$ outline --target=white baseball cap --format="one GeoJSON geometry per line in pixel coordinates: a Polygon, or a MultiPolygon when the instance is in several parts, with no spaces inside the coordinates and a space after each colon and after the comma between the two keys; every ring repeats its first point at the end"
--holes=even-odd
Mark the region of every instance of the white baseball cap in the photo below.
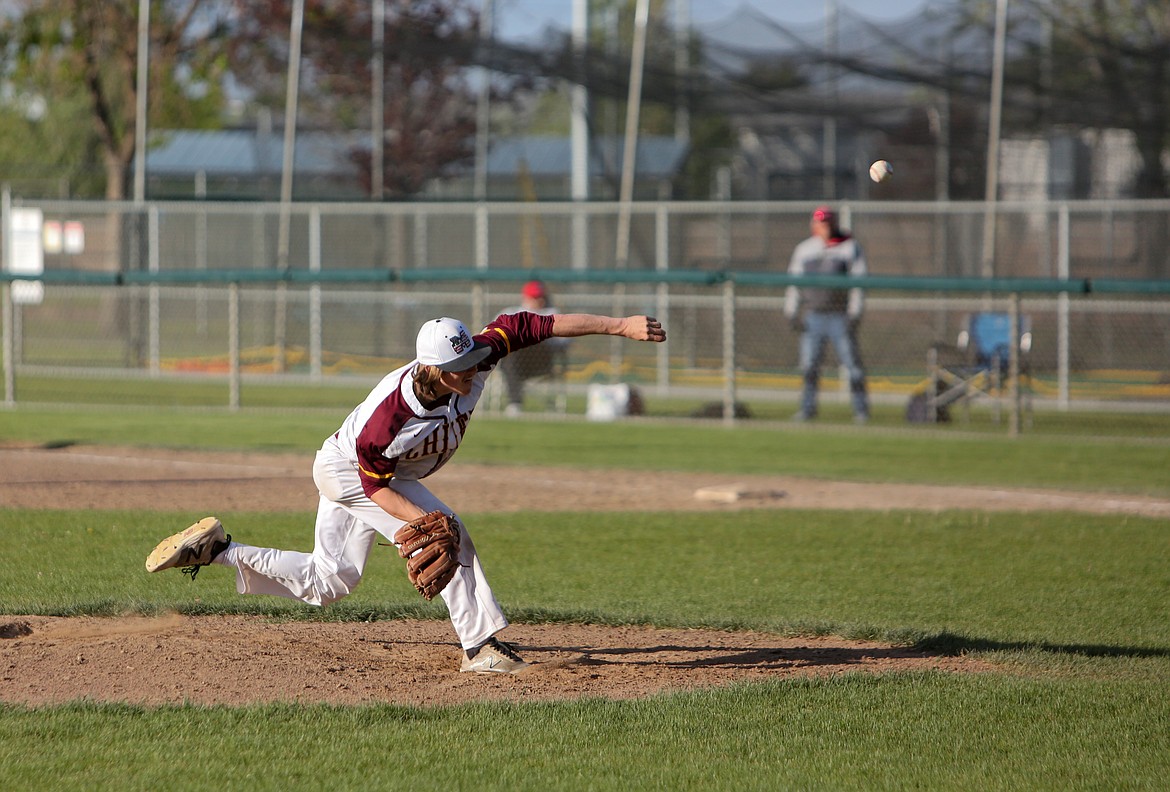
{"type": "Polygon", "coordinates": [[[491,352],[491,347],[484,345],[477,345],[464,324],[457,319],[443,317],[427,321],[421,328],[416,339],[416,357],[420,364],[434,366],[446,372],[464,371],[474,367],[484,360],[491,352]]]}

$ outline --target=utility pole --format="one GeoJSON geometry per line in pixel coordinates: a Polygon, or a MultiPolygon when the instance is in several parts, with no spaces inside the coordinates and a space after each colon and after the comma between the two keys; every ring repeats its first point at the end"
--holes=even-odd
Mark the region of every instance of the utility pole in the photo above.
{"type": "MultiPolygon", "coordinates": [[[[292,17],[290,25],[290,52],[287,74],[285,124],[283,140],[281,185],[277,261],[277,269],[283,273],[289,269],[291,200],[292,196],[300,65],[304,12],[304,0],[294,0],[292,17]]],[[[274,341],[275,354],[274,367],[277,372],[284,372],[286,364],[287,284],[281,280],[276,286],[274,341]]]]}
{"type": "Polygon", "coordinates": [[[824,200],[834,200],[837,196],[837,127],[835,115],[838,97],[836,56],[838,47],[837,43],[838,13],[837,0],[825,0],[825,50],[828,75],[829,107],[823,120],[823,148],[822,155],[824,200]]]}
{"type": "Polygon", "coordinates": [[[984,279],[994,277],[995,270],[996,222],[996,207],[999,178],[999,164],[1006,30],[1008,0],[997,0],[996,6],[991,93],[989,112],[989,132],[986,170],[985,197],[985,208],[982,251],[981,275],[984,279]]]}
{"type": "Polygon", "coordinates": [[[385,33],[385,0],[371,0],[372,4],[371,113],[371,200],[380,201],[384,198],[385,94],[384,45],[385,33]]]}
{"type": "Polygon", "coordinates": [[[624,269],[628,266],[631,206],[633,195],[639,122],[649,0],[638,0],[636,9],[634,39],[632,47],[631,74],[627,106],[618,219],[616,261],[617,268],[624,269]]]}
{"type": "Polygon", "coordinates": [[[148,0],[139,0],[137,52],[136,111],[135,137],[136,135],[135,162],[134,203],[141,205],[145,197],[147,110],[149,45],[150,5],[148,0]]]}
{"type": "Polygon", "coordinates": [[[572,10],[572,46],[576,81],[571,89],[571,198],[573,202],[571,266],[574,271],[587,269],[589,255],[587,225],[587,217],[584,211],[584,204],[589,198],[589,169],[588,90],[584,85],[588,26],[588,0],[574,0],[572,10]]]}
{"type": "Polygon", "coordinates": [[[674,136],[677,141],[685,143],[690,140],[690,118],[689,97],[687,91],[689,83],[690,66],[689,49],[690,36],[691,0],[675,0],[674,18],[675,32],[675,67],[676,87],[675,129],[674,136]]]}
{"type": "MultiPolygon", "coordinates": [[[[477,99],[474,198],[479,202],[487,199],[487,162],[490,137],[490,95],[491,71],[484,67],[480,72],[481,83],[477,99]]],[[[482,45],[494,38],[494,0],[483,0],[480,21],[479,38],[482,45]]]]}

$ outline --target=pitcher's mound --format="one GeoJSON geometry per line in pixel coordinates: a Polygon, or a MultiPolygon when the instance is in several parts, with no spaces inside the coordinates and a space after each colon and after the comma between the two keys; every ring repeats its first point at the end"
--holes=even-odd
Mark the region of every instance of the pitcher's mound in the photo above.
{"type": "Polygon", "coordinates": [[[39,705],[81,699],[151,705],[191,703],[239,705],[278,701],[444,705],[481,700],[554,700],[589,696],[621,699],[746,681],[913,669],[975,672],[991,667],[972,658],[932,655],[903,647],[822,637],[790,638],[767,634],[584,625],[512,625],[501,635],[535,666],[519,676],[459,673],[461,653],[448,622],[403,620],[355,623],[275,622],[259,617],[172,617],[74,618],[0,616],[0,702],[39,705]]]}

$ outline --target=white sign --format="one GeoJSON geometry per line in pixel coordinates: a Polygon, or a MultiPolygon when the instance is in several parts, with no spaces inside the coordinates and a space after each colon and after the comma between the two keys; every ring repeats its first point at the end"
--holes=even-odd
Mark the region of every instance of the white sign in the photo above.
{"type": "Polygon", "coordinates": [[[63,248],[62,229],[62,225],[60,221],[45,221],[43,228],[43,249],[46,254],[60,254],[63,248]]]}
{"type": "Polygon", "coordinates": [[[65,254],[75,255],[84,252],[85,242],[85,235],[83,222],[78,221],[68,221],[64,222],[63,244],[65,254]]]}
{"type": "MultiPolygon", "coordinates": [[[[44,271],[43,225],[43,215],[41,209],[29,208],[12,208],[9,212],[9,227],[6,234],[5,268],[12,274],[39,275],[44,271]]],[[[43,283],[38,280],[20,280],[12,282],[12,296],[14,303],[27,304],[40,304],[43,300],[43,283]]]]}

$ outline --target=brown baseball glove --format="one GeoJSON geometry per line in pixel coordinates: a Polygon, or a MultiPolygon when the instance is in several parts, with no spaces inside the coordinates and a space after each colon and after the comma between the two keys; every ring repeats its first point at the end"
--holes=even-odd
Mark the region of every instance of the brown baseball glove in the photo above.
{"type": "Polygon", "coordinates": [[[459,567],[458,556],[460,540],[459,525],[452,516],[436,510],[403,525],[394,535],[394,541],[398,548],[399,555],[407,561],[407,574],[410,581],[424,598],[429,601],[443,590],[454,576],[459,567]]]}

